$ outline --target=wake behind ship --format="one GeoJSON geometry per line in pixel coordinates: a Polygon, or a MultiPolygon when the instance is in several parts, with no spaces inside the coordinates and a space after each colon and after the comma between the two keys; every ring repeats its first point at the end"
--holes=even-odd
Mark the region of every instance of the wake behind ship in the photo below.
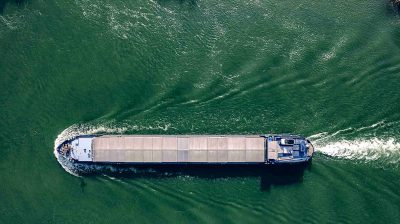
{"type": "Polygon", "coordinates": [[[267,135],[255,136],[233,135],[139,135],[86,135],[78,136],[64,142],[57,147],[57,153],[70,161],[75,163],[96,164],[201,164],[207,165],[218,164],[283,164],[304,163],[310,161],[314,152],[314,147],[308,139],[300,136],[283,134],[281,135],[267,135]]]}

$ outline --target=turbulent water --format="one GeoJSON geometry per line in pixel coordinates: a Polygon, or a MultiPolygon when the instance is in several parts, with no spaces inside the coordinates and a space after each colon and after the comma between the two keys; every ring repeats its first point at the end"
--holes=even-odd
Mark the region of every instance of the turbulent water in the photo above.
{"type": "Polygon", "coordinates": [[[0,6],[0,223],[160,223],[164,222],[259,223],[303,222],[326,223],[397,223],[400,217],[400,17],[386,0],[338,0],[328,1],[300,0],[295,2],[287,0],[231,1],[197,0],[106,1],[94,0],[16,1],[2,0],[0,6]],[[60,165],[53,153],[55,144],[76,134],[95,133],[124,134],[257,134],[282,132],[300,134],[311,138],[317,150],[311,166],[302,168],[252,170],[248,169],[218,170],[212,169],[176,170],[99,167],[92,168],[100,172],[89,176],[80,174],[86,167],[76,170],[60,165]]]}

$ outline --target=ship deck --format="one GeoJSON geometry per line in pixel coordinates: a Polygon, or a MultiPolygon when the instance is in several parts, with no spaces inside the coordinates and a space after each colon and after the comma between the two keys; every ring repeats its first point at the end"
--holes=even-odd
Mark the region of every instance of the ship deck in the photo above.
{"type": "Polygon", "coordinates": [[[149,163],[263,163],[265,160],[265,138],[258,136],[198,136],[190,135],[180,136],[150,135],[152,136],[139,135],[109,136],[105,136],[95,137],[92,142],[92,157],[94,162],[149,163]]]}

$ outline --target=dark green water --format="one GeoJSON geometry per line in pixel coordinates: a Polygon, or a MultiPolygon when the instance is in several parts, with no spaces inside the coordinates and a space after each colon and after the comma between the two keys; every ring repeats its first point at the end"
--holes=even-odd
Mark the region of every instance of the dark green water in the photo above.
{"type": "Polygon", "coordinates": [[[204,0],[102,1],[98,0],[50,1],[28,0],[19,5],[7,0],[0,13],[0,223],[189,223],[196,222],[219,223],[280,223],[284,222],[343,223],[397,223],[400,217],[400,18],[384,0],[340,0],[326,1],[304,0],[224,1],[204,0]],[[55,141],[73,134],[94,133],[167,134],[257,134],[288,132],[311,136],[318,150],[311,166],[302,172],[276,172],[268,169],[266,175],[215,175],[212,169],[207,176],[175,172],[123,176],[112,173],[87,177],[77,177],[65,172],[53,155],[55,141]]]}

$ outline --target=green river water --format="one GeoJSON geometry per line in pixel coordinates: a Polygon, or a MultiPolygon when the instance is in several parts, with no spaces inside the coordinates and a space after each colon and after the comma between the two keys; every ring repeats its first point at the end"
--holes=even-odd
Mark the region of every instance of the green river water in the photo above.
{"type": "Polygon", "coordinates": [[[49,1],[37,0],[18,1],[0,0],[0,223],[342,223],[399,223],[400,216],[400,17],[386,0],[338,0],[326,1],[304,0],[295,1],[281,0],[218,1],[214,0],[146,0],[142,1],[60,0],[49,1]],[[208,169],[189,172],[174,170],[123,171],[110,169],[95,175],[79,177],[68,172],[59,164],[53,153],[55,144],[61,140],[77,134],[103,133],[114,134],[257,134],[282,132],[299,134],[310,137],[317,149],[312,164],[305,169],[223,170],[208,169]]]}

